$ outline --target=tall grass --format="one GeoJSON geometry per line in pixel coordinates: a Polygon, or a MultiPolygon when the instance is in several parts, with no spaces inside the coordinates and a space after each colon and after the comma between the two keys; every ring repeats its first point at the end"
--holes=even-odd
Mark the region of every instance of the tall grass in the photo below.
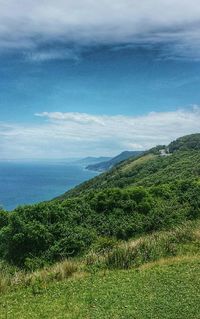
{"type": "Polygon", "coordinates": [[[10,288],[15,288],[21,286],[25,287],[30,286],[34,289],[35,287],[39,288],[40,286],[44,286],[48,283],[54,281],[60,281],[70,277],[78,270],[78,266],[77,262],[69,260],[64,260],[64,261],[57,263],[53,266],[47,267],[37,271],[27,273],[24,271],[16,271],[13,273],[11,273],[10,269],[4,270],[0,268],[0,293],[4,292],[10,288]]]}
{"type": "Polygon", "coordinates": [[[200,223],[187,222],[187,223],[168,231],[159,232],[127,242],[116,242],[112,240],[104,238],[100,238],[99,242],[87,256],[79,261],[75,260],[66,260],[33,272],[26,272],[7,265],[3,263],[0,263],[0,293],[5,292],[8,288],[14,289],[20,286],[31,287],[34,294],[38,293],[41,287],[45,287],[49,283],[53,281],[61,281],[72,276],[75,273],[81,271],[91,271],[91,269],[127,269],[133,267],[138,267],[146,263],[156,261],[162,258],[173,256],[179,256],[186,254],[199,253],[200,245],[200,223]]]}
{"type": "Polygon", "coordinates": [[[187,226],[181,226],[169,232],[162,232],[151,235],[140,239],[135,242],[131,242],[124,245],[116,248],[105,256],[105,263],[106,267],[111,268],[119,268],[126,269],[134,266],[137,267],[145,263],[151,262],[166,257],[175,256],[181,253],[182,247],[183,244],[194,242],[196,238],[191,224],[187,224],[187,226]]]}
{"type": "Polygon", "coordinates": [[[196,228],[197,226],[190,222],[175,228],[173,230],[166,232],[159,232],[151,235],[145,236],[139,239],[118,245],[111,250],[101,254],[94,253],[87,256],[86,262],[88,266],[95,266],[100,268],[117,269],[127,269],[133,267],[137,267],[145,263],[146,263],[158,260],[158,259],[178,255],[186,252],[185,246],[189,245],[188,249],[191,253],[194,248],[192,245],[196,245],[196,247],[200,248],[199,239],[199,233],[196,228]]]}

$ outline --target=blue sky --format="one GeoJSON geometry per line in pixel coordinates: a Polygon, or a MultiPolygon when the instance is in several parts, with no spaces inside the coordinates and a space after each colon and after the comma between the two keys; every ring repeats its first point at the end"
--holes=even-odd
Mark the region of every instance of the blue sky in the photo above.
{"type": "Polygon", "coordinates": [[[187,107],[194,104],[200,104],[200,62],[196,62],[181,60],[168,60],[162,57],[162,48],[131,48],[115,50],[115,46],[90,48],[84,53],[79,53],[77,60],[59,60],[35,61],[29,60],[22,55],[2,55],[0,62],[0,88],[1,94],[0,99],[1,119],[8,121],[28,121],[32,122],[38,120],[32,115],[44,111],[53,112],[57,111],[64,112],[84,112],[94,114],[114,114],[137,115],[147,113],[151,111],[161,111],[174,110],[180,107],[187,107]]]}
{"type": "Polygon", "coordinates": [[[2,159],[13,158],[57,158],[93,155],[114,155],[125,149],[146,149],[158,143],[168,143],[171,139],[200,130],[200,36],[200,5],[197,1],[163,0],[162,4],[155,0],[132,1],[128,0],[109,1],[105,0],[98,4],[89,0],[63,1],[42,1],[22,0],[17,7],[14,0],[0,0],[0,151],[2,159]]]}

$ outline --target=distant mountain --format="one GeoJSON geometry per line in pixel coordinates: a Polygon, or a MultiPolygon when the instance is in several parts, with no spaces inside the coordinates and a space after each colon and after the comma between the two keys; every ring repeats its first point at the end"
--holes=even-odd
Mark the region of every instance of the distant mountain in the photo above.
{"type": "Polygon", "coordinates": [[[86,168],[90,170],[102,172],[106,171],[114,166],[119,163],[132,157],[138,156],[139,155],[144,152],[138,151],[124,151],[118,155],[106,161],[103,161],[99,163],[95,164],[91,164],[86,167],[86,168]]]}
{"type": "Polygon", "coordinates": [[[81,165],[85,167],[90,165],[94,165],[105,161],[108,161],[112,158],[110,157],[105,157],[101,156],[103,157],[88,157],[76,160],[77,161],[73,161],[74,165],[75,164],[81,165]]]}

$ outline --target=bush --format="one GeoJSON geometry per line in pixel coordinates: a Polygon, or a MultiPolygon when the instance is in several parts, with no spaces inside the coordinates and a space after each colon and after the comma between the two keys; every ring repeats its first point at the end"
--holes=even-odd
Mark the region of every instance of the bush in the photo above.
{"type": "Polygon", "coordinates": [[[57,201],[43,203],[36,205],[20,207],[13,212],[7,213],[0,211],[0,257],[16,265],[32,270],[62,259],[81,255],[89,250],[90,247],[95,244],[97,250],[105,250],[114,245],[113,238],[120,240],[127,240],[140,234],[152,232],[163,229],[168,229],[187,220],[197,219],[200,215],[200,201],[199,197],[200,185],[197,181],[191,181],[187,179],[165,184],[145,188],[141,186],[132,186],[125,189],[111,188],[104,190],[94,190],[76,198],[71,198],[61,202],[57,201]]]}

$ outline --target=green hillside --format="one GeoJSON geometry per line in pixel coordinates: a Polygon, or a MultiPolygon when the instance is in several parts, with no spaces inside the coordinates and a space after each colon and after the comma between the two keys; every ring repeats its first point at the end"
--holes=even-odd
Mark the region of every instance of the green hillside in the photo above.
{"type": "Polygon", "coordinates": [[[158,146],[133,159],[126,160],[107,172],[81,185],[52,201],[17,208],[12,212],[0,211],[0,318],[124,318],[155,318],[162,319],[183,318],[200,319],[200,281],[200,163],[200,133],[181,138],[167,146],[158,146]]]}
{"type": "Polygon", "coordinates": [[[187,150],[199,150],[200,148],[200,134],[198,133],[196,134],[194,134],[181,137],[174,141],[169,144],[168,149],[169,147],[169,152],[173,152],[172,153],[178,150],[186,151],[187,150]]]}
{"type": "Polygon", "coordinates": [[[107,161],[103,161],[99,163],[89,165],[86,167],[87,169],[101,172],[108,171],[106,170],[110,169],[117,164],[129,158],[132,158],[139,155],[140,154],[144,152],[138,151],[125,151],[107,161]]]}
{"type": "Polygon", "coordinates": [[[112,170],[84,183],[63,195],[60,199],[70,196],[74,196],[86,192],[91,189],[102,189],[112,187],[126,187],[130,185],[144,185],[142,186],[158,185],[176,181],[181,179],[198,180],[200,173],[200,134],[195,134],[181,138],[176,141],[171,143],[168,147],[171,152],[168,156],[160,156],[159,150],[155,148],[149,151],[144,154],[132,159],[130,159],[114,167],[112,170]]]}
{"type": "MultiPolygon", "coordinates": [[[[20,207],[9,214],[3,211],[0,212],[0,257],[14,264],[25,267],[35,267],[69,257],[82,255],[100,238],[111,238],[115,240],[126,239],[162,229],[168,229],[174,225],[188,220],[192,220],[200,217],[200,184],[199,180],[200,174],[200,150],[196,148],[182,151],[183,143],[181,148],[166,156],[161,156],[158,148],[153,149],[141,156],[125,161],[108,172],[97,177],[79,186],[53,201],[41,203],[36,205],[20,207]]],[[[187,138],[187,145],[193,142],[194,134],[187,138]]],[[[200,134],[195,134],[195,145],[199,145],[197,136],[200,140],[200,134]]]]}

